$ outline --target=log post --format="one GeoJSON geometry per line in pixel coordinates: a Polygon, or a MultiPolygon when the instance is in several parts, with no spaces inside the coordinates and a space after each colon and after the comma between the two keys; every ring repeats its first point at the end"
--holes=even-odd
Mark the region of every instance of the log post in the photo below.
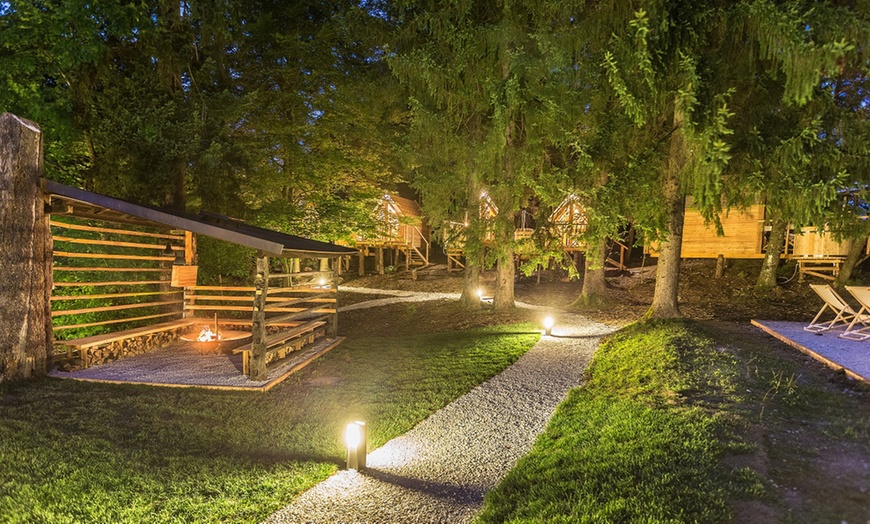
{"type": "Polygon", "coordinates": [[[0,281],[0,383],[46,375],[51,362],[53,340],[50,299],[52,284],[52,241],[40,182],[43,172],[42,135],[38,125],[4,112],[0,117],[0,247],[0,267],[4,270],[0,281]]]}
{"type": "Polygon", "coordinates": [[[725,258],[723,254],[719,254],[717,258],[715,269],[715,278],[719,279],[723,277],[725,272],[726,265],[725,258]]]}
{"type": "Polygon", "coordinates": [[[381,245],[377,249],[377,258],[376,263],[377,267],[377,271],[379,275],[383,275],[385,273],[384,268],[384,249],[381,245]]]}
{"type": "Polygon", "coordinates": [[[253,305],[252,330],[252,346],[249,377],[256,381],[265,380],[267,375],[266,362],[266,328],[265,315],[266,297],[268,290],[269,258],[262,254],[257,257],[256,267],[255,290],[253,305]]]}
{"type": "Polygon", "coordinates": [[[359,250],[359,254],[358,261],[359,259],[358,271],[358,275],[361,277],[365,276],[365,257],[362,249],[359,250]]]}
{"type": "MultiPolygon", "coordinates": [[[[338,305],[337,303],[333,305],[335,312],[331,316],[331,323],[329,327],[329,333],[332,338],[337,338],[338,334],[338,305]]],[[[341,258],[336,258],[333,268],[333,278],[332,285],[337,299],[338,296],[339,275],[340,275],[339,269],[341,258]]]]}

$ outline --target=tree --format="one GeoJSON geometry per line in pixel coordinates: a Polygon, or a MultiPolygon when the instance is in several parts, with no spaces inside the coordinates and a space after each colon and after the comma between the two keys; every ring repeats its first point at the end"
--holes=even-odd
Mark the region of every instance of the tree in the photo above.
{"type": "MultiPolygon", "coordinates": [[[[397,3],[393,14],[400,36],[389,60],[393,72],[409,92],[413,124],[408,147],[415,155],[413,184],[422,193],[424,210],[432,219],[448,218],[471,221],[466,240],[466,252],[470,254],[467,275],[473,275],[483,249],[482,228],[476,225],[479,193],[485,188],[498,210],[490,228],[494,240],[487,246],[485,263],[497,267],[497,285],[494,296],[494,308],[513,307],[515,219],[523,204],[552,172],[548,169],[547,130],[541,124],[557,91],[552,88],[546,48],[538,37],[548,34],[555,25],[570,20],[561,6],[519,1],[492,1],[422,7],[413,2],[397,3]]],[[[463,297],[474,296],[474,278],[467,279],[463,297]]]]}
{"type": "MultiPolygon", "coordinates": [[[[730,121],[734,108],[728,104],[734,89],[750,85],[759,75],[753,64],[761,61],[770,70],[778,71],[783,84],[782,103],[806,104],[823,71],[834,69],[850,46],[844,38],[856,24],[846,21],[852,13],[831,3],[814,3],[811,9],[798,2],[773,3],[760,0],[748,2],[724,2],[696,4],[649,2],[639,8],[618,2],[604,3],[595,15],[614,35],[604,61],[609,81],[624,109],[640,125],[649,125],[660,130],[659,140],[667,143],[660,183],[666,219],[660,251],[654,298],[648,317],[674,317],[680,315],[677,300],[681,238],[686,195],[691,195],[704,216],[714,223],[722,205],[723,172],[731,156],[732,133],[730,121]]],[[[752,112],[751,105],[737,109],[752,112]]]]}

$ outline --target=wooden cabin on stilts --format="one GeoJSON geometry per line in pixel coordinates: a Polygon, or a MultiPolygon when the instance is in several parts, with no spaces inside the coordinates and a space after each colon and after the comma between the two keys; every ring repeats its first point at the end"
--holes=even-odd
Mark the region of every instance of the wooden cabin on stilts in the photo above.
{"type": "MultiPolygon", "coordinates": [[[[718,235],[715,226],[707,223],[701,213],[692,207],[692,199],[687,197],[682,242],[682,258],[708,258],[719,259],[723,265],[726,259],[759,259],[765,256],[770,227],[767,223],[766,208],[762,202],[739,209],[728,210],[719,217],[723,235],[718,235]]],[[[841,266],[851,246],[851,241],[835,241],[830,232],[823,227],[810,227],[796,228],[789,226],[781,258],[796,260],[800,282],[807,276],[813,276],[832,281],[837,277],[841,266]]],[[[657,244],[647,244],[646,253],[654,257],[658,256],[657,244]]]]}
{"type": "Polygon", "coordinates": [[[422,268],[429,265],[430,249],[429,228],[424,222],[420,208],[416,201],[395,195],[386,194],[381,198],[373,213],[378,228],[373,235],[357,235],[356,242],[359,275],[364,276],[367,257],[373,257],[375,271],[379,274],[385,274],[387,266],[398,267],[403,264],[406,270],[422,268]]]}
{"type": "MultiPolygon", "coordinates": [[[[577,266],[580,258],[586,251],[588,247],[582,239],[588,227],[588,217],[585,208],[576,194],[570,194],[555,208],[548,221],[551,227],[559,238],[563,249],[572,256],[577,266]]],[[[633,232],[629,230],[628,237],[625,241],[611,238],[609,242],[608,256],[605,260],[605,265],[625,272],[631,245],[633,232]]]]}

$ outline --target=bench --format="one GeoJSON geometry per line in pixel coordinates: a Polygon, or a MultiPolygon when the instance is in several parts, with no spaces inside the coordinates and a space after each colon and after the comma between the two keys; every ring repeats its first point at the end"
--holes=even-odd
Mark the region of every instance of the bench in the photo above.
{"type": "Polygon", "coordinates": [[[831,281],[835,280],[839,273],[840,267],[844,261],[844,258],[797,258],[799,273],[799,282],[803,282],[806,276],[814,276],[831,281]]]}
{"type": "Polygon", "coordinates": [[[67,350],[67,358],[71,360],[73,350],[79,350],[83,368],[88,367],[88,354],[92,349],[107,345],[115,342],[135,338],[141,336],[173,330],[195,324],[199,319],[187,318],[177,320],[143,326],[115,332],[76,339],[55,342],[56,345],[65,346],[67,350]]]}
{"type": "MultiPolygon", "coordinates": [[[[277,359],[283,359],[288,352],[297,351],[325,333],[327,322],[321,317],[306,322],[293,328],[283,330],[266,337],[265,344],[267,350],[266,359],[267,363],[272,355],[277,356],[277,359]]],[[[242,354],[242,370],[244,374],[248,375],[253,342],[251,342],[232,350],[233,354],[242,354]]]]}

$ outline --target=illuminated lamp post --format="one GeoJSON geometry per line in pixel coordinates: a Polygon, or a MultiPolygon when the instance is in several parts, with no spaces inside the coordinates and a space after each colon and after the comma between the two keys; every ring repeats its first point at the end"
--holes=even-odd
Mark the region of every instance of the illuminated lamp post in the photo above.
{"type": "Polygon", "coordinates": [[[544,318],[543,323],[545,330],[545,335],[550,336],[552,335],[552,329],[555,324],[555,320],[552,316],[548,316],[544,318]]]}
{"type": "Polygon", "coordinates": [[[360,470],[365,469],[366,465],[367,444],[366,427],[365,422],[360,421],[356,421],[348,424],[345,433],[345,440],[347,447],[347,469],[360,470]]]}

